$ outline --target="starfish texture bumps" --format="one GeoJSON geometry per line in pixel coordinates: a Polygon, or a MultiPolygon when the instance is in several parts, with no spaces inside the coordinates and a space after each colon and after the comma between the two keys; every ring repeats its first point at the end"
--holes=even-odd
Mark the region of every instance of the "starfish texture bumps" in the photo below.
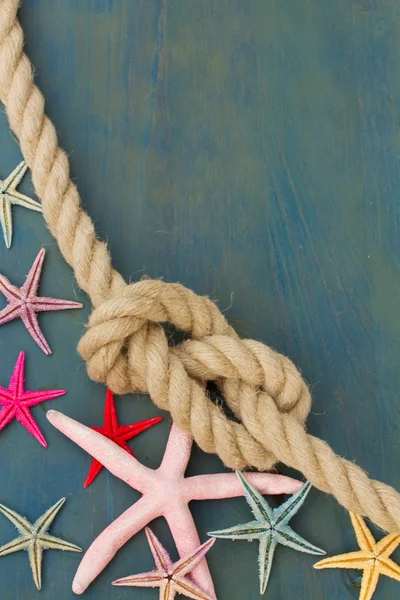
{"type": "Polygon", "coordinates": [[[66,390],[52,390],[28,391],[24,389],[24,369],[25,353],[21,351],[17,360],[8,388],[4,388],[0,386],[0,404],[3,407],[0,413],[0,431],[10,423],[14,419],[18,420],[28,431],[33,436],[39,441],[42,446],[47,447],[46,441],[37,424],[31,414],[29,409],[34,406],[42,402],[53,399],[65,394],[66,390]]]}
{"type": "MultiPolygon", "coordinates": [[[[193,439],[173,424],[161,465],[156,471],[146,467],[111,441],[93,430],[51,409],[47,414],[49,421],[65,435],[103,464],[109,471],[135,489],[142,493],[142,497],[104,530],[91,545],[82,560],[73,582],[73,592],[81,594],[110,562],[116,553],[126,542],[155,518],[162,516],[167,520],[179,554],[182,557],[194,551],[201,543],[188,505],[191,500],[223,499],[243,495],[244,491],[234,473],[225,473],[185,477],[185,472],[190,456],[193,439]]],[[[267,473],[251,473],[245,476],[261,493],[270,494],[294,493],[301,487],[301,483],[291,478],[267,473]]],[[[192,579],[200,589],[210,595],[214,594],[214,586],[204,557],[192,571],[192,579]]]]}
{"type": "Polygon", "coordinates": [[[0,222],[3,232],[4,240],[7,248],[11,248],[12,238],[12,205],[19,205],[37,212],[42,212],[42,207],[40,203],[22,194],[16,190],[27,170],[27,166],[23,160],[4,181],[0,179],[0,222]]]}
{"type": "Polygon", "coordinates": [[[400,581],[400,566],[389,558],[400,543],[400,534],[390,534],[386,536],[377,543],[366,525],[364,519],[360,516],[354,513],[350,512],[351,521],[353,526],[360,549],[359,551],[352,552],[327,558],[315,564],[313,568],[320,569],[332,568],[345,569],[354,569],[363,571],[359,600],[371,600],[377,586],[378,581],[381,574],[400,581]]]}
{"type": "MultiPolygon", "coordinates": [[[[158,417],[142,421],[128,425],[120,425],[118,421],[113,394],[111,390],[107,390],[104,414],[104,424],[102,428],[92,427],[93,430],[113,441],[120,447],[133,456],[135,456],[127,444],[127,441],[137,436],[137,435],[161,421],[163,417],[158,417]]],[[[94,458],[90,470],[84,485],[85,488],[91,484],[103,468],[103,465],[94,458]]]]}
{"type": "Polygon", "coordinates": [[[323,550],[312,545],[292,530],[288,523],[293,516],[299,509],[303,503],[311,487],[309,483],[305,484],[301,489],[278,508],[272,509],[258,491],[245,479],[241,473],[237,472],[238,477],[244,490],[245,497],[254,515],[255,520],[223,530],[211,532],[207,535],[219,538],[251,541],[255,539],[259,541],[259,567],[260,589],[261,595],[265,592],[269,578],[274,554],[277,544],[281,544],[302,552],[312,554],[326,554],[323,550]]]}
{"type": "Polygon", "coordinates": [[[0,326],[19,317],[34,340],[43,351],[47,355],[51,354],[51,350],[38,324],[37,313],[48,311],[57,311],[61,310],[82,308],[82,304],[76,302],[46,297],[37,296],[41,272],[45,255],[45,249],[41,249],[32,266],[22,287],[19,288],[11,284],[5,276],[0,274],[0,292],[7,298],[8,304],[4,309],[0,311],[0,326]]]}
{"type": "Polygon", "coordinates": [[[207,594],[200,589],[192,580],[188,575],[198,563],[199,563],[215,542],[215,537],[209,540],[178,561],[174,563],[165,549],[151,530],[146,526],[146,534],[150,548],[152,554],[157,568],[150,572],[133,575],[113,581],[113,585],[117,586],[140,587],[159,587],[160,591],[159,600],[174,600],[177,593],[194,600],[215,600],[215,596],[207,594]]]}
{"type": "Polygon", "coordinates": [[[40,591],[42,580],[41,573],[43,550],[50,549],[77,552],[82,552],[82,549],[71,543],[46,533],[66,500],[63,497],[32,524],[23,516],[1,504],[0,505],[0,512],[11,521],[21,535],[0,548],[0,557],[9,554],[23,550],[27,551],[35,585],[40,591]]]}

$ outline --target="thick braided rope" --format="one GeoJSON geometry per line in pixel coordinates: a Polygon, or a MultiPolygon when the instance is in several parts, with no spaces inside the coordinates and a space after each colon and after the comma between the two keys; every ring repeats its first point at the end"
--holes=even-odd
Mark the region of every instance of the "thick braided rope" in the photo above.
{"type": "Polygon", "coordinates": [[[0,0],[0,98],[5,106],[11,128],[18,137],[25,160],[31,170],[36,193],[43,203],[44,217],[66,260],[73,267],[78,284],[90,297],[95,308],[90,319],[88,331],[80,342],[79,351],[87,362],[89,375],[95,380],[105,382],[116,392],[147,391],[158,406],[170,411],[175,422],[184,429],[191,432],[201,449],[218,454],[228,467],[239,468],[249,465],[268,470],[277,459],[301,471],[317,488],[332,494],[348,509],[369,517],[379,526],[389,531],[400,531],[400,496],[393,488],[369,478],[359,467],[337,456],[326,443],[307,434],[303,428],[310,406],[310,397],[307,387],[296,368],[290,361],[259,342],[239,339],[214,303],[177,284],[168,284],[158,281],[143,281],[128,286],[120,275],[113,269],[106,245],[96,238],[92,221],[82,209],[78,192],[70,178],[68,156],[59,148],[55,128],[44,112],[44,98],[34,83],[31,63],[23,51],[23,33],[17,18],[18,0],[0,0]],[[239,422],[229,420],[221,409],[209,399],[205,386],[206,381],[215,381],[239,422]],[[190,339],[174,348],[170,348],[162,325],[165,321],[190,334],[190,339]]]}

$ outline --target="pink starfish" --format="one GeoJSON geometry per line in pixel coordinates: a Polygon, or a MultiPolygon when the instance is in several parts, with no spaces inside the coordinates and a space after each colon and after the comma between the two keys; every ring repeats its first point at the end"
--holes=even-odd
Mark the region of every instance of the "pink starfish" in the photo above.
{"type": "Polygon", "coordinates": [[[0,386],[0,403],[3,407],[0,413],[0,431],[10,423],[15,417],[44,447],[48,446],[38,426],[30,413],[29,408],[47,400],[50,400],[65,394],[65,390],[24,391],[24,367],[25,353],[21,351],[15,366],[9,385],[7,389],[0,386]]]}
{"type": "Polygon", "coordinates": [[[146,534],[148,541],[157,569],[150,572],[133,575],[113,581],[113,585],[117,586],[140,587],[159,587],[160,591],[159,600],[174,600],[176,594],[178,593],[194,600],[215,600],[215,596],[204,593],[191,579],[187,576],[202,559],[214,543],[216,538],[212,538],[201,545],[188,555],[173,563],[168,553],[151,530],[146,526],[146,534]]]}
{"type": "Polygon", "coordinates": [[[42,267],[45,255],[45,249],[41,249],[32,266],[22,287],[19,288],[11,284],[5,276],[0,274],[0,292],[5,296],[8,301],[8,305],[0,312],[0,326],[17,318],[21,318],[27,330],[38,345],[43,351],[47,355],[51,354],[51,350],[38,324],[37,313],[47,311],[53,311],[77,308],[82,308],[82,304],[75,302],[46,297],[37,296],[37,294],[42,267]]]}
{"type": "MultiPolygon", "coordinates": [[[[49,421],[65,435],[103,464],[109,471],[143,494],[141,498],[103,531],[91,545],[82,560],[73,582],[73,591],[80,595],[102,571],[122,546],[139,531],[155,518],[162,516],[167,520],[179,554],[183,556],[192,552],[201,544],[188,504],[192,500],[221,499],[242,496],[244,491],[235,473],[227,473],[184,477],[190,455],[193,439],[173,424],[161,466],[156,471],[144,466],[135,458],[127,453],[110,440],[78,422],[54,410],[50,410],[46,413],[49,421]]],[[[293,493],[298,491],[302,484],[298,481],[284,476],[265,473],[248,473],[246,478],[260,493],[267,494],[293,493]]],[[[206,560],[202,559],[192,573],[193,581],[203,590],[212,596],[214,589],[206,560]]]]}

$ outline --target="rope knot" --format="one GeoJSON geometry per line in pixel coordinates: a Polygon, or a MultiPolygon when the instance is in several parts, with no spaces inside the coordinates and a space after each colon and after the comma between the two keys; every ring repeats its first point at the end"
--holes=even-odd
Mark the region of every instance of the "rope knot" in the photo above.
{"type": "Polygon", "coordinates": [[[201,297],[179,284],[166,283],[159,280],[143,280],[124,287],[121,292],[95,308],[90,318],[87,331],[79,345],[79,352],[87,363],[89,375],[93,380],[106,383],[114,392],[122,394],[134,391],[147,392],[161,409],[169,410],[177,424],[187,431],[191,431],[199,444],[205,451],[216,452],[216,446],[222,447],[218,452],[228,466],[239,468],[249,464],[271,466],[277,461],[274,454],[256,441],[247,431],[246,420],[258,418],[276,412],[290,414],[303,426],[311,404],[309,391],[299,372],[290,360],[261,343],[253,340],[241,340],[214,303],[208,297],[201,297]],[[238,421],[245,425],[245,429],[232,420],[227,428],[221,405],[209,402],[207,384],[210,380],[216,383],[224,401],[238,421]],[[167,333],[163,326],[168,323],[185,334],[185,340],[176,346],[169,345],[167,333]],[[210,427],[203,427],[206,421],[210,427]]]}

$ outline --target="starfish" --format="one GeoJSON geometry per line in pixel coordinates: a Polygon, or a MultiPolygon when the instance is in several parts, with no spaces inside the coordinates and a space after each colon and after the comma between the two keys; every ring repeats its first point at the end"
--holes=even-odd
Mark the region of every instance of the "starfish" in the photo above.
{"type": "Polygon", "coordinates": [[[19,205],[34,211],[42,212],[42,207],[40,203],[18,192],[16,188],[20,183],[28,168],[23,160],[4,181],[0,180],[0,222],[3,232],[5,243],[7,248],[11,248],[12,236],[12,218],[11,205],[19,205]]]}
{"type": "MultiPolygon", "coordinates": [[[[146,420],[133,424],[123,426],[119,425],[116,412],[113,394],[111,390],[107,390],[104,414],[104,426],[100,428],[92,427],[93,430],[113,441],[120,447],[133,456],[135,456],[127,444],[127,441],[137,436],[137,435],[161,421],[163,417],[158,417],[146,420]]],[[[90,470],[84,485],[85,488],[91,484],[103,468],[103,465],[94,458],[90,470]]]]}
{"type": "Polygon", "coordinates": [[[25,353],[21,351],[17,360],[8,388],[4,388],[0,386],[0,404],[3,407],[0,413],[0,431],[4,428],[15,418],[39,441],[42,446],[47,447],[46,441],[37,424],[31,414],[29,408],[47,400],[50,400],[65,394],[65,390],[26,391],[24,388],[24,371],[25,353]]]}
{"type": "MultiPolygon", "coordinates": [[[[56,411],[51,410],[46,413],[49,421],[65,435],[103,464],[111,473],[124,481],[134,489],[142,493],[142,497],[102,532],[92,544],[83,558],[73,582],[73,591],[78,594],[83,593],[90,584],[102,571],[122,546],[132,537],[155,518],[162,516],[167,520],[179,554],[181,557],[195,550],[201,543],[188,505],[191,500],[223,499],[243,495],[243,489],[234,473],[226,473],[185,477],[185,472],[190,456],[193,439],[173,424],[161,465],[157,470],[153,470],[143,465],[136,459],[118,447],[115,443],[83,425],[56,411]]],[[[251,473],[246,476],[262,493],[275,494],[292,493],[298,490],[301,484],[292,478],[265,473],[251,473]]],[[[205,558],[203,558],[192,572],[193,581],[205,592],[212,595],[215,591],[205,558]]]]}
{"type": "Polygon", "coordinates": [[[38,287],[45,254],[45,249],[41,249],[32,266],[22,287],[19,288],[11,284],[5,276],[0,274],[0,292],[8,299],[8,304],[4,309],[0,311],[0,326],[17,318],[21,318],[27,330],[38,345],[43,351],[47,355],[51,354],[51,350],[38,324],[37,313],[47,311],[52,311],[81,308],[82,304],[75,302],[46,297],[37,296],[38,287]]]}
{"type": "Polygon", "coordinates": [[[29,560],[33,576],[34,582],[39,591],[41,588],[41,571],[43,550],[49,549],[60,550],[65,550],[75,552],[82,552],[82,549],[71,543],[48,534],[47,532],[61,508],[67,499],[63,497],[32,524],[23,516],[1,504],[0,505],[0,512],[11,521],[21,535],[0,548],[0,556],[2,556],[23,550],[28,551],[29,560]]]}
{"type": "Polygon", "coordinates": [[[389,558],[400,543],[400,534],[390,534],[386,536],[377,543],[366,525],[362,517],[354,513],[350,512],[351,520],[360,549],[361,550],[341,555],[331,557],[323,560],[315,564],[313,568],[320,569],[330,568],[349,569],[355,569],[363,571],[360,595],[358,600],[370,600],[374,594],[380,575],[385,575],[400,582],[400,566],[389,558]]]}
{"type": "Polygon", "coordinates": [[[238,539],[251,541],[255,539],[259,540],[259,565],[260,593],[264,594],[269,578],[276,545],[281,544],[299,551],[311,554],[325,554],[324,551],[312,545],[292,530],[288,525],[289,521],[302,505],[311,487],[307,482],[301,489],[278,508],[272,509],[258,491],[245,479],[241,473],[237,472],[238,477],[243,488],[245,497],[254,515],[255,520],[223,530],[212,532],[207,534],[216,538],[238,539]]]}
{"type": "Polygon", "coordinates": [[[171,559],[168,553],[151,530],[146,526],[146,534],[148,541],[157,569],[150,572],[133,575],[114,581],[112,585],[118,586],[139,587],[159,587],[160,591],[159,600],[174,600],[177,593],[195,600],[215,600],[215,596],[207,594],[200,589],[187,575],[199,563],[215,542],[215,537],[209,540],[178,561],[174,563],[171,559]]]}

